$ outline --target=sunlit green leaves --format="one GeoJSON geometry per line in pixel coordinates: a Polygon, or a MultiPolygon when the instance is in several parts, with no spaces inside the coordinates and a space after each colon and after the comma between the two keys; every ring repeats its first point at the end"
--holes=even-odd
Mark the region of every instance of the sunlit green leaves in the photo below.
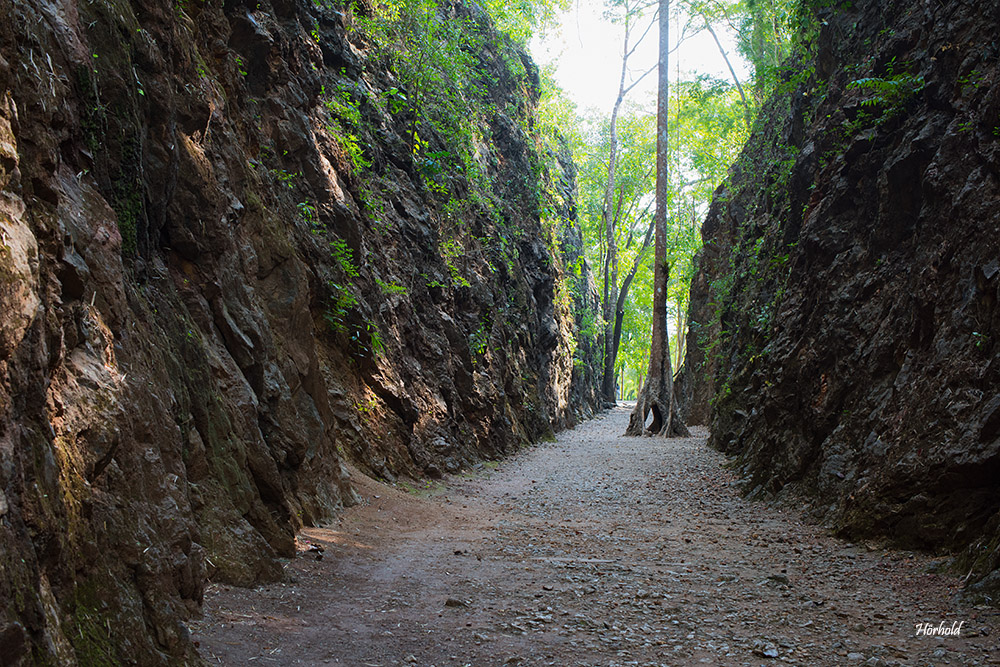
{"type": "Polygon", "coordinates": [[[532,36],[550,27],[554,20],[558,11],[567,9],[571,4],[570,0],[483,0],[481,3],[495,21],[498,28],[507,34],[517,43],[524,46],[532,36]]]}
{"type": "MultiPolygon", "coordinates": [[[[692,257],[701,244],[700,224],[713,194],[744,143],[747,133],[742,102],[732,83],[703,77],[674,84],[670,108],[671,165],[670,212],[668,237],[671,278],[668,304],[674,337],[670,349],[678,351],[677,330],[683,330],[690,282],[693,274],[692,257]]],[[[655,119],[651,112],[638,105],[624,105],[618,122],[619,148],[615,195],[616,229],[620,265],[630,267],[642,244],[643,236],[652,216],[655,155],[655,119]]],[[[579,221],[585,237],[587,261],[600,272],[606,250],[601,217],[606,180],[609,133],[607,116],[593,111],[578,117],[572,106],[553,92],[542,97],[551,101],[546,112],[552,121],[569,125],[578,169],[578,203],[579,221]]],[[[626,396],[635,393],[647,370],[652,292],[651,252],[647,252],[632,284],[623,319],[622,338],[617,360],[618,377],[626,396]]]]}

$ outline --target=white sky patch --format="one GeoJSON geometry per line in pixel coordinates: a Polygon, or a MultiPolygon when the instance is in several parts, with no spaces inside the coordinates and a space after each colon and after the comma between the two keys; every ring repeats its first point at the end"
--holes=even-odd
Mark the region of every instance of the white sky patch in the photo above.
{"type": "MultiPolygon", "coordinates": [[[[617,90],[621,68],[623,26],[613,23],[603,16],[604,6],[600,0],[576,0],[573,7],[559,16],[559,28],[544,37],[533,39],[530,45],[533,57],[541,66],[555,64],[557,81],[576,104],[581,112],[592,107],[610,113],[617,90]]],[[[681,79],[693,78],[697,74],[706,74],[731,82],[732,78],[723,58],[710,34],[703,30],[695,36],[689,36],[671,56],[670,68],[672,81],[677,79],[679,66],[681,79]]],[[[636,79],[656,64],[658,43],[657,26],[653,27],[630,60],[630,80],[636,79]]],[[[737,51],[734,39],[727,26],[715,25],[716,30],[742,82],[749,78],[748,66],[737,51]]],[[[628,95],[628,100],[653,107],[657,79],[652,72],[628,95]]],[[[682,23],[672,18],[670,39],[672,48],[681,32],[682,23]]],[[[649,17],[638,25],[633,34],[634,38],[640,36],[654,16],[651,11],[649,17]]]]}

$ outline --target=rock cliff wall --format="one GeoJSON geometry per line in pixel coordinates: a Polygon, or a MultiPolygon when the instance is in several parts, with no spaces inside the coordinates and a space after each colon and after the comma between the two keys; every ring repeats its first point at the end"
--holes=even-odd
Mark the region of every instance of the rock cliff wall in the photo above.
{"type": "Polygon", "coordinates": [[[344,461],[380,478],[454,471],[477,459],[497,457],[589,415],[597,401],[589,359],[600,346],[576,339],[575,314],[594,305],[574,220],[572,163],[542,143],[533,129],[538,77],[533,64],[492,28],[482,12],[459,3],[439,7],[457,45],[478,82],[466,92],[465,128],[470,158],[458,163],[453,139],[428,120],[416,133],[414,96],[361,25],[369,8],[310,1],[96,0],[0,0],[0,545],[0,663],[7,664],[153,665],[197,662],[182,620],[198,610],[206,578],[246,585],[281,577],[280,557],[293,555],[295,528],[324,519],[355,500],[344,461]]]}
{"type": "Polygon", "coordinates": [[[735,456],[751,495],[805,493],[819,516],[854,538],[888,537],[900,544],[961,554],[955,564],[996,601],[1000,547],[1000,345],[1000,103],[1000,7],[994,4],[864,0],[815,10],[809,54],[786,64],[785,83],[763,112],[746,150],[717,195],[702,229],[706,244],[692,290],[692,323],[687,369],[698,380],[693,411],[711,415],[712,445],[735,456]]]}

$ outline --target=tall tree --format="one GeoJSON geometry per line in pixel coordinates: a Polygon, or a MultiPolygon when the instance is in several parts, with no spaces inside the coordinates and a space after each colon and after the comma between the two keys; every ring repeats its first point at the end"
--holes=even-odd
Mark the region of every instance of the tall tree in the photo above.
{"type": "Polygon", "coordinates": [[[647,252],[655,227],[655,217],[650,223],[646,231],[642,245],[635,255],[631,269],[623,281],[617,297],[615,307],[613,333],[612,339],[613,345],[612,369],[614,369],[618,351],[621,343],[622,331],[626,305],[630,288],[641,265],[646,258],[647,252]]]}
{"type": "MultiPolygon", "coordinates": [[[[610,312],[602,310],[587,314],[593,324],[586,335],[603,349],[606,341],[612,344],[605,361],[614,361],[618,397],[634,400],[639,393],[648,370],[654,270],[653,243],[655,200],[657,115],[624,99],[616,119],[614,192],[610,208],[606,203],[611,136],[610,110],[603,113],[593,110],[581,117],[559,95],[551,80],[543,92],[543,109],[555,112],[571,142],[578,168],[579,222],[585,238],[587,262],[598,268],[599,286],[605,273],[610,276],[605,211],[611,211],[618,268],[618,281],[608,283],[610,312]],[[603,324],[612,324],[609,338],[603,324]]],[[[667,260],[671,267],[668,297],[668,316],[673,369],[678,367],[685,338],[688,289],[692,274],[691,257],[701,244],[697,223],[706,210],[714,192],[745,140],[747,129],[743,119],[745,107],[736,85],[703,74],[691,80],[671,82],[669,107],[670,163],[670,211],[667,230],[667,260]]],[[[722,19],[710,14],[721,30],[722,19]]],[[[615,22],[622,23],[621,4],[615,22]]],[[[671,36],[671,47],[675,51],[677,39],[671,36]]],[[[696,27],[705,30],[699,19],[696,27]]]]}
{"type": "Polygon", "coordinates": [[[643,387],[631,416],[626,435],[641,435],[644,431],[661,436],[686,436],[689,432],[679,417],[674,392],[667,323],[667,299],[670,268],[667,257],[667,230],[669,179],[668,167],[669,145],[668,119],[669,101],[669,0],[659,0],[659,50],[657,118],[657,158],[653,313],[649,370],[643,387]],[[650,411],[654,416],[647,430],[645,423],[650,411]]]}
{"type": "Polygon", "coordinates": [[[748,131],[751,127],[751,109],[741,83],[727,52],[713,27],[709,18],[705,13],[701,13],[705,27],[712,37],[716,45],[728,68],[732,78],[741,98],[744,108],[744,118],[748,131]]]}
{"type": "Polygon", "coordinates": [[[723,48],[712,28],[712,21],[724,23],[735,35],[739,52],[747,59],[753,68],[754,105],[759,106],[778,82],[781,62],[790,54],[792,39],[795,32],[796,17],[804,3],[799,0],[684,0],[692,16],[699,15],[704,21],[706,26],[712,33],[721,52],[723,48]]]}
{"type": "Polygon", "coordinates": [[[642,18],[643,13],[649,6],[648,0],[625,0],[620,4],[623,10],[624,36],[619,87],[610,118],[610,141],[607,173],[602,214],[602,225],[605,235],[606,249],[603,286],[603,315],[605,323],[605,350],[602,383],[602,394],[606,403],[614,404],[616,399],[616,386],[615,363],[620,335],[616,337],[613,332],[613,322],[619,300],[618,279],[619,261],[615,225],[620,215],[622,201],[617,208],[614,201],[618,160],[618,116],[625,97],[649,72],[643,74],[630,84],[627,80],[629,61],[653,25],[649,25],[639,38],[633,41],[633,30],[642,18]]]}

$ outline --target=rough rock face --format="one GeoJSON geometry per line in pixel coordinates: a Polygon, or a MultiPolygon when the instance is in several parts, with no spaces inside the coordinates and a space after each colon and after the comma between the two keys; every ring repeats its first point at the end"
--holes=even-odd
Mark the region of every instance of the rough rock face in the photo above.
{"type": "Polygon", "coordinates": [[[998,600],[1000,555],[1000,248],[1000,64],[1000,7],[994,3],[876,2],[867,0],[821,11],[812,56],[789,64],[787,83],[767,107],[745,152],[718,193],[702,231],[707,243],[692,290],[692,328],[687,367],[700,382],[692,410],[711,411],[712,445],[736,456],[751,494],[806,493],[819,515],[851,537],[886,537],[905,545],[961,554],[955,564],[982,582],[973,586],[998,600]]]}
{"type": "Polygon", "coordinates": [[[444,171],[449,183],[431,192],[405,143],[406,120],[386,111],[386,96],[400,91],[359,32],[348,30],[345,8],[319,2],[87,1],[0,0],[0,579],[0,662],[72,665],[196,663],[182,620],[198,609],[206,577],[243,585],[279,578],[297,526],[321,520],[355,499],[344,460],[380,477],[458,470],[470,460],[498,456],[586,416],[596,403],[595,379],[584,372],[596,347],[575,340],[574,308],[593,306],[586,273],[574,278],[563,268],[579,254],[580,236],[571,223],[572,165],[540,150],[528,130],[533,113],[532,64],[497,36],[482,15],[459,4],[446,7],[497,45],[477,61],[498,111],[480,133],[483,171],[496,186],[492,216],[470,208],[443,214],[442,195],[466,188],[461,171],[444,171]],[[357,139],[370,166],[359,170],[330,116],[330,92],[346,90],[359,113],[357,139]],[[543,227],[537,185],[541,177],[555,202],[543,227]],[[504,62],[523,62],[520,80],[504,62]]]}

